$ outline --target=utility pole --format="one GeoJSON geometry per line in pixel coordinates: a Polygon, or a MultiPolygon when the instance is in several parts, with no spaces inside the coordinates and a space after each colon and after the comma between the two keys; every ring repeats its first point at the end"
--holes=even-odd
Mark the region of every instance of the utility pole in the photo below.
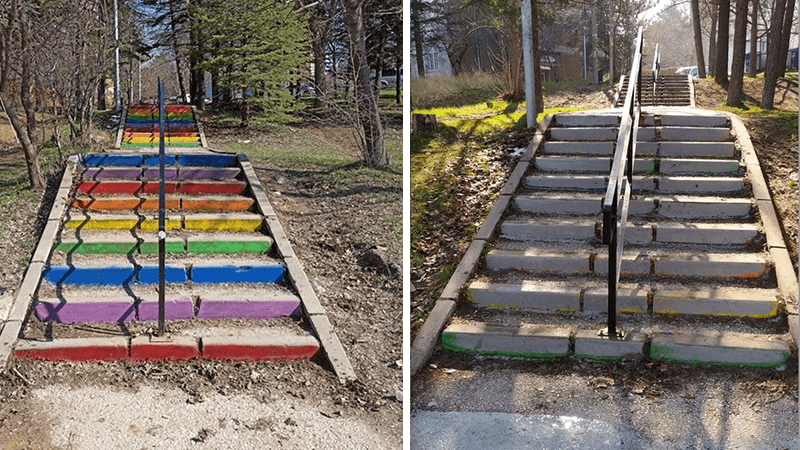
{"type": "Polygon", "coordinates": [[[534,73],[533,66],[531,8],[531,0],[522,0],[521,5],[521,16],[523,51],[523,63],[525,88],[527,123],[527,128],[532,128],[536,126],[536,120],[537,112],[534,81],[533,77],[534,73]]]}
{"type": "Polygon", "coordinates": [[[114,0],[114,23],[115,45],[115,74],[114,97],[114,111],[117,112],[121,111],[120,82],[120,60],[119,62],[120,54],[119,36],[118,5],[118,0],[114,0]]]}

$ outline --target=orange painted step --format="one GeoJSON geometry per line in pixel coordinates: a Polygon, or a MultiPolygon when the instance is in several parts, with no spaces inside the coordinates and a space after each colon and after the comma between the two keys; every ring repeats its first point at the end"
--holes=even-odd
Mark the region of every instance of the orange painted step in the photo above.
{"type": "MultiPolygon", "coordinates": [[[[158,209],[158,198],[118,197],[110,197],[106,198],[75,198],[72,202],[73,207],[96,211],[112,211],[137,209],[150,210],[154,210],[158,209]]],[[[180,209],[181,198],[174,197],[165,199],[165,207],[168,209],[180,209]]]]}
{"type": "Polygon", "coordinates": [[[182,200],[182,208],[185,210],[210,210],[233,211],[246,211],[253,205],[254,200],[250,198],[235,196],[237,197],[184,197],[182,200]]]}

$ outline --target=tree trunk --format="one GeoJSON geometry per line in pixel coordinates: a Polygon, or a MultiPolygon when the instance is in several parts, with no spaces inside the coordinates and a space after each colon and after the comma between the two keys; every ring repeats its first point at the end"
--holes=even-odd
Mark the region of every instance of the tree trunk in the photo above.
{"type": "Polygon", "coordinates": [[[728,88],[727,97],[727,105],[737,107],[742,106],[744,98],[743,86],[744,66],[744,59],[746,43],[747,29],[748,0],[736,0],[736,15],[734,28],[733,49],[731,76],[728,88]]]}
{"type": "Polygon", "coordinates": [[[772,18],[768,32],[767,47],[764,75],[764,87],[762,93],[761,107],[765,109],[773,109],[775,89],[780,71],[780,66],[785,65],[786,59],[786,55],[781,55],[779,51],[781,44],[782,27],[786,6],[786,0],[777,0],[771,15],[772,18]]]}
{"type": "Polygon", "coordinates": [[[617,70],[615,62],[616,21],[615,14],[615,7],[614,0],[609,0],[609,18],[608,22],[609,42],[609,80],[612,86],[616,83],[616,72],[617,70]]]}
{"type": "Polygon", "coordinates": [[[314,25],[311,31],[311,46],[314,59],[314,107],[321,108],[325,106],[326,95],[325,60],[325,51],[328,41],[328,31],[324,17],[324,12],[321,7],[316,9],[311,20],[314,25]]]}
{"type": "Polygon", "coordinates": [[[420,2],[423,0],[411,0],[410,7],[411,5],[411,25],[415,49],[415,56],[418,76],[421,78],[425,77],[423,46],[423,34],[421,29],[420,6],[420,2]]]}
{"type": "Polygon", "coordinates": [[[98,83],[98,90],[97,94],[98,98],[98,110],[106,110],[107,108],[105,96],[106,86],[105,81],[106,83],[105,74],[102,74],[98,83]]]}
{"type": "Polygon", "coordinates": [[[782,62],[779,67],[779,77],[785,76],[786,70],[786,64],[788,56],[789,42],[792,31],[792,25],[796,1],[794,0],[789,0],[787,2],[781,35],[780,53],[778,54],[782,55],[782,62]]]}
{"type": "Polygon", "coordinates": [[[353,63],[355,79],[354,91],[357,105],[359,128],[363,130],[362,147],[366,164],[377,167],[389,165],[389,159],[384,143],[383,129],[380,120],[377,101],[370,85],[369,72],[365,41],[365,31],[362,0],[342,0],[346,10],[345,21],[350,39],[351,59],[353,63]]]}
{"type": "Polygon", "coordinates": [[[711,28],[709,40],[709,56],[710,74],[708,75],[715,76],[716,74],[716,66],[717,38],[717,31],[718,7],[714,4],[711,9],[711,28]]]}
{"type": "Polygon", "coordinates": [[[693,26],[695,52],[698,69],[698,75],[701,79],[706,77],[705,68],[705,63],[702,38],[701,25],[699,6],[699,0],[691,0],[691,6],[693,26]]]}
{"type": "Polygon", "coordinates": [[[757,75],[759,59],[757,54],[758,46],[758,9],[759,1],[755,0],[751,2],[752,6],[751,21],[749,54],[750,52],[748,77],[755,78],[757,75]]]}
{"type": "Polygon", "coordinates": [[[401,105],[402,102],[401,89],[402,84],[401,71],[402,66],[400,57],[395,57],[395,101],[396,105],[401,105]]]}
{"type": "Polygon", "coordinates": [[[28,135],[26,126],[17,116],[16,110],[8,101],[8,95],[4,92],[0,92],[0,100],[4,106],[5,111],[15,133],[22,147],[26,162],[28,176],[31,188],[38,190],[44,188],[44,181],[40,167],[37,148],[30,140],[28,135]]]}
{"type": "Polygon", "coordinates": [[[517,24],[517,20],[520,16],[507,16],[505,19],[508,37],[509,41],[508,46],[507,60],[505,61],[506,91],[506,96],[512,99],[517,99],[524,98],[524,80],[522,68],[521,32],[517,24]]]}
{"type": "Polygon", "coordinates": [[[728,83],[728,58],[729,36],[730,10],[730,0],[719,0],[718,38],[716,43],[717,47],[715,66],[715,75],[714,79],[717,84],[727,89],[728,83]]]}

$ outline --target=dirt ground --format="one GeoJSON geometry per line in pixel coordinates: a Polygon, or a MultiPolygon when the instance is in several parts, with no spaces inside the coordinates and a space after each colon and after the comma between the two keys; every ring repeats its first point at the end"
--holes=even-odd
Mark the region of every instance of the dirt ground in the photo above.
{"type": "MultiPolygon", "coordinates": [[[[278,216],[315,289],[358,376],[358,381],[341,386],[322,355],[310,361],[242,363],[195,361],[183,363],[54,363],[12,360],[10,372],[0,378],[0,448],[84,448],[102,426],[95,423],[95,431],[73,418],[53,416],[55,407],[70,409],[66,396],[77,389],[92,388],[98,397],[115,393],[135,399],[155,389],[153,400],[176,397],[188,408],[205,403],[212,410],[225,402],[263,405],[269,410],[280,408],[279,419],[261,418],[226,427],[222,416],[218,425],[199,427],[181,441],[151,448],[220,448],[221,437],[238,430],[240,436],[256,436],[239,444],[224,443],[229,448],[337,448],[335,437],[346,431],[359,434],[345,448],[402,448],[402,279],[399,234],[385,224],[388,220],[402,222],[402,173],[376,179],[372,184],[338,185],[323,170],[299,172],[276,164],[268,166],[251,158],[278,216]],[[365,264],[362,257],[373,246],[388,250],[384,270],[365,264]],[[42,395],[50,389],[62,392],[67,403],[42,403],[42,395]],[[327,434],[313,434],[311,428],[325,424],[327,434]],[[65,438],[59,427],[72,427],[65,438]]],[[[52,195],[50,190],[41,209],[34,204],[14,211],[19,217],[4,224],[0,236],[0,285],[10,294],[21,282],[26,258],[34,242],[20,243],[19,234],[38,240],[42,215],[48,213],[52,195]]],[[[311,125],[310,134],[323,145],[354,157],[357,153],[351,139],[343,139],[341,127],[311,125]]],[[[122,429],[122,446],[128,448],[143,439],[167,439],[171,429],[185,424],[167,425],[167,413],[161,413],[163,426],[122,429]]],[[[205,127],[212,147],[221,148],[226,141],[242,139],[241,131],[205,127]]],[[[21,153],[1,152],[0,166],[18,161],[21,153]]],[[[271,136],[253,132],[246,138],[267,141],[271,136]]],[[[386,131],[399,138],[400,129],[390,128],[386,131]]],[[[177,407],[171,403],[158,408],[177,407]]]]}

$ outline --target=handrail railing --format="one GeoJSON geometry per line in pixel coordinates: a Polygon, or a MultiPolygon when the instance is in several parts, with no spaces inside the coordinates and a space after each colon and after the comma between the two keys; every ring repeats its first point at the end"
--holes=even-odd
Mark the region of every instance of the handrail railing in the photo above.
{"type": "Polygon", "coordinates": [[[607,333],[610,339],[616,339],[623,336],[616,330],[616,301],[624,243],[624,236],[629,205],[638,130],[641,111],[641,65],[643,29],[639,28],[624,106],[607,189],[603,204],[603,243],[608,245],[608,326],[607,333]]]}

